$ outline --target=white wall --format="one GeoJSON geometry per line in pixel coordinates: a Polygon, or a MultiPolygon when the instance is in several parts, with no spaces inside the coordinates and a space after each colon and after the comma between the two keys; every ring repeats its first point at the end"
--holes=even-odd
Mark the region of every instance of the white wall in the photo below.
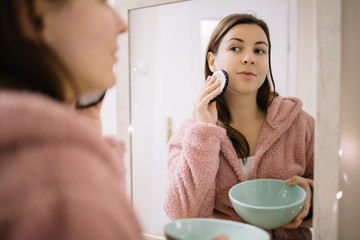
{"type": "Polygon", "coordinates": [[[298,53],[297,64],[298,68],[297,75],[297,83],[296,94],[303,102],[303,109],[313,116],[316,117],[316,102],[317,100],[316,95],[317,91],[316,76],[316,25],[315,23],[316,19],[315,0],[298,0],[298,53]]]}
{"type": "Polygon", "coordinates": [[[341,170],[339,175],[340,179],[340,188],[343,192],[343,196],[340,201],[339,210],[339,218],[338,239],[359,239],[360,197],[360,109],[359,105],[360,101],[360,68],[359,62],[360,50],[359,46],[360,32],[360,1],[356,0],[342,0],[342,62],[341,93],[340,139],[340,147],[342,150],[342,155],[340,158],[340,164],[341,170]]]}
{"type": "Polygon", "coordinates": [[[132,137],[132,145],[141,147],[132,147],[132,190],[133,196],[137,196],[133,200],[134,209],[136,210],[143,227],[148,232],[150,220],[148,216],[151,216],[152,208],[152,196],[148,193],[156,191],[152,183],[153,169],[153,150],[155,147],[155,141],[151,140],[154,135],[154,119],[153,115],[156,107],[156,93],[152,90],[155,83],[152,81],[157,79],[156,72],[157,65],[156,60],[158,46],[155,44],[157,40],[156,28],[158,21],[156,8],[149,8],[145,11],[141,9],[130,12],[129,17],[130,54],[131,100],[131,124],[133,128],[132,137]],[[146,27],[139,28],[139,26],[146,22],[146,27]],[[134,159],[142,159],[142,161],[134,161],[134,159]]]}
{"type": "MultiPolygon", "coordinates": [[[[116,87],[114,86],[108,90],[103,101],[102,107],[101,108],[100,115],[102,127],[102,134],[106,136],[109,135],[116,135],[116,111],[113,110],[116,109],[116,87]]],[[[108,4],[112,7],[114,7],[114,0],[107,0],[108,4]]]]}
{"type": "Polygon", "coordinates": [[[102,128],[102,134],[106,136],[116,135],[116,111],[113,110],[116,109],[116,92],[115,87],[111,87],[107,92],[103,101],[103,102],[100,113],[102,128]]]}

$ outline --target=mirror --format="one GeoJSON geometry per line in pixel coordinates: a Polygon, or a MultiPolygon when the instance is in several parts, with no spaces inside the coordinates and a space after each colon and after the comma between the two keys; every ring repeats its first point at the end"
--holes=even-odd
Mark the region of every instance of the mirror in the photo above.
{"type": "MultiPolygon", "coordinates": [[[[304,72],[297,65],[298,51],[297,41],[298,33],[297,4],[293,1],[241,1],[225,0],[220,3],[216,1],[189,1],[131,10],[129,14],[131,111],[132,124],[133,129],[131,142],[132,146],[132,183],[133,203],[142,221],[145,231],[154,232],[159,232],[168,220],[162,206],[167,177],[167,140],[179,127],[184,120],[191,117],[193,109],[193,103],[205,79],[203,72],[205,59],[205,52],[211,33],[219,21],[224,17],[235,12],[242,12],[253,13],[267,22],[271,34],[272,48],[272,67],[277,91],[284,96],[288,95],[297,96],[297,86],[306,83],[304,81],[297,83],[297,72],[304,72]],[[277,13],[275,18],[273,12],[277,13]]],[[[312,102],[309,108],[313,108],[316,102],[312,102]]]]}
{"type": "MultiPolygon", "coordinates": [[[[119,39],[120,51],[118,56],[120,61],[116,67],[118,82],[116,99],[118,103],[117,112],[117,132],[125,139],[129,147],[125,157],[128,170],[129,193],[145,231],[161,232],[164,224],[168,220],[162,210],[163,191],[166,183],[166,159],[167,151],[166,146],[168,134],[175,132],[180,123],[191,115],[193,102],[204,78],[202,72],[204,59],[201,50],[206,37],[206,26],[211,26],[229,13],[253,11],[261,18],[268,22],[273,44],[272,57],[276,59],[277,51],[286,54],[278,56],[280,60],[278,64],[272,59],[275,82],[281,95],[297,95],[304,101],[304,109],[312,115],[317,117],[317,124],[320,117],[327,114],[316,112],[320,105],[316,100],[318,93],[316,86],[318,78],[324,75],[315,71],[320,62],[326,62],[326,58],[317,54],[320,50],[327,50],[329,46],[316,46],[320,33],[315,30],[326,24],[319,14],[320,9],[333,8],[329,5],[308,0],[300,1],[269,0],[265,1],[230,1],[220,2],[213,0],[183,1],[156,0],[140,1],[115,0],[115,7],[124,18],[129,20],[129,32],[119,39]],[[284,32],[278,46],[286,46],[286,50],[275,50],[274,30],[284,32]],[[180,25],[171,20],[174,15],[165,7],[176,9],[184,23],[180,25]],[[187,33],[189,24],[197,29],[197,35],[187,33]],[[278,7],[287,14],[281,15],[271,7],[278,7]],[[177,38],[181,35],[189,36],[182,42],[177,38]],[[159,23],[168,27],[166,31],[160,29],[159,23]],[[277,21],[281,21],[284,26],[278,29],[277,21]],[[185,28],[185,34],[181,34],[177,29],[185,28]],[[229,8],[228,4],[236,3],[236,7],[229,8]],[[182,93],[181,87],[186,90],[186,98],[182,93]],[[181,50],[175,58],[173,51],[181,50]],[[185,10],[185,6],[192,6],[191,10],[185,10]],[[215,16],[209,15],[213,7],[215,16]],[[139,31],[142,25],[147,27],[139,31]],[[193,79],[187,82],[182,79],[193,79]],[[206,13],[200,14],[203,9],[206,13]],[[177,118],[170,114],[176,114],[177,118]]],[[[315,213],[324,212],[333,213],[328,210],[317,209],[315,204],[315,213]]],[[[324,195],[332,196],[334,187],[324,195]]],[[[323,94],[333,94],[326,87],[323,94]]],[[[329,227],[322,224],[322,228],[329,232],[329,227]]],[[[318,218],[315,214],[315,231],[318,218]]],[[[333,7],[335,15],[339,13],[333,7]]]]}

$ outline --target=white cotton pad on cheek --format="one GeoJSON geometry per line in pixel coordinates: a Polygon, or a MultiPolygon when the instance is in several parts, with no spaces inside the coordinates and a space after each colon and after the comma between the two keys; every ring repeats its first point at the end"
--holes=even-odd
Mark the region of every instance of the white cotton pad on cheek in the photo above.
{"type": "Polygon", "coordinates": [[[220,86],[221,92],[214,98],[209,102],[209,104],[213,102],[219,97],[223,95],[226,90],[228,85],[228,81],[229,81],[227,73],[223,70],[219,70],[212,74],[216,76],[218,81],[221,81],[221,85],[220,86]]]}

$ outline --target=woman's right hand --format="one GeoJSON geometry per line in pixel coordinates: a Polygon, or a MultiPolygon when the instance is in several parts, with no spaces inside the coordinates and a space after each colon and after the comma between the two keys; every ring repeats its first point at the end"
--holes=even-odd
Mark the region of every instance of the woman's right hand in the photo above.
{"type": "Polygon", "coordinates": [[[206,81],[203,87],[202,88],[200,93],[194,104],[195,112],[196,117],[199,122],[211,123],[216,125],[218,119],[216,105],[216,101],[215,101],[210,104],[209,103],[212,99],[216,97],[221,92],[220,88],[221,82],[216,80],[216,76],[209,76],[206,81]]]}

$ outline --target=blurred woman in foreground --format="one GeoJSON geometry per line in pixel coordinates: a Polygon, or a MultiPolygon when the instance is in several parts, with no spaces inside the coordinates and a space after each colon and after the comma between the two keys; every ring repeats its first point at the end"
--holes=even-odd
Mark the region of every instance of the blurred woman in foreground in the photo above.
{"type": "Polygon", "coordinates": [[[101,99],[103,93],[114,84],[115,78],[112,70],[117,49],[116,39],[119,34],[125,32],[127,27],[112,8],[105,1],[95,0],[2,0],[0,4],[0,141],[0,239],[141,239],[141,229],[126,195],[123,159],[124,145],[122,141],[115,139],[104,141],[98,128],[76,111],[78,107],[91,106],[101,99]]]}

